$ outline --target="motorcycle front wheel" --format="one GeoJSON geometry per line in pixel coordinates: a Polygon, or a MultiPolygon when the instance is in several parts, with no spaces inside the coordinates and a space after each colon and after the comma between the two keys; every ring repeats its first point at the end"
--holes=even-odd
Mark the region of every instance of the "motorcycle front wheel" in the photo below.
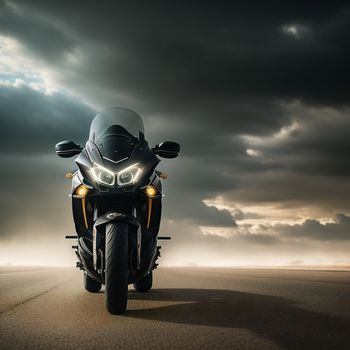
{"type": "Polygon", "coordinates": [[[124,312],[127,306],[128,292],[128,225],[124,223],[117,223],[113,222],[106,225],[106,235],[105,239],[106,243],[105,250],[105,257],[106,261],[105,268],[105,297],[107,310],[112,314],[119,314],[124,312]]]}

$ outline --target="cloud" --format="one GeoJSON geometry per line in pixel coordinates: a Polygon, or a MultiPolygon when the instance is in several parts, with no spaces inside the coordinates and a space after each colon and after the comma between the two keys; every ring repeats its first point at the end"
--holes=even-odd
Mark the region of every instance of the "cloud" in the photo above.
{"type": "Polygon", "coordinates": [[[292,2],[266,7],[257,2],[248,4],[229,4],[203,5],[199,8],[196,2],[185,4],[151,6],[142,3],[136,9],[132,5],[117,3],[104,7],[97,4],[75,1],[66,6],[42,1],[13,1],[3,5],[0,30],[14,36],[32,49],[33,53],[65,73],[59,80],[73,87],[78,87],[93,100],[105,104],[111,97],[111,91],[121,93],[141,108],[154,111],[171,107],[183,112],[214,104],[218,113],[233,99],[249,99],[255,96],[268,99],[279,98],[283,99],[300,98],[308,102],[330,105],[348,103],[348,92],[343,83],[349,79],[349,67],[336,64],[349,56],[347,41],[348,20],[346,6],[338,3],[307,7],[292,2]],[[296,28],[311,27],[314,34],[306,40],[287,40],[280,28],[289,23],[300,23],[296,28]],[[76,51],[82,59],[77,66],[64,59],[67,52],[74,56],[76,51]],[[81,84],[94,81],[94,87],[81,84]],[[81,13],[79,21],[75,20],[77,12],[81,13]]]}
{"type": "Polygon", "coordinates": [[[297,39],[301,39],[306,33],[307,35],[308,30],[305,26],[293,24],[289,25],[283,25],[282,28],[282,32],[287,35],[294,37],[297,39]]]}
{"type": "Polygon", "coordinates": [[[328,223],[322,224],[318,221],[313,219],[306,220],[305,222],[300,225],[279,225],[275,227],[276,229],[282,236],[296,238],[304,238],[312,240],[329,241],[339,241],[350,240],[350,216],[342,214],[338,214],[336,217],[336,222],[332,223],[328,223]]]}
{"type": "Polygon", "coordinates": [[[27,154],[46,153],[53,152],[56,143],[65,139],[72,139],[84,145],[87,138],[90,123],[96,112],[81,101],[62,92],[58,92],[51,95],[46,95],[29,87],[24,84],[18,84],[14,83],[13,85],[0,85],[0,128],[1,132],[0,143],[0,154],[27,154]]]}

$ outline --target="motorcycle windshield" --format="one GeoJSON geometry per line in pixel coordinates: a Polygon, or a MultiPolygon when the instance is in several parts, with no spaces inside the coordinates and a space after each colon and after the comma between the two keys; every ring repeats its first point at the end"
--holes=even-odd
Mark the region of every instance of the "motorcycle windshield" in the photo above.
{"type": "Polygon", "coordinates": [[[142,119],[137,113],[127,109],[115,107],[111,107],[101,112],[93,119],[90,129],[89,139],[96,144],[103,157],[115,162],[128,158],[131,154],[138,140],[140,132],[144,133],[144,128],[142,119]]]}

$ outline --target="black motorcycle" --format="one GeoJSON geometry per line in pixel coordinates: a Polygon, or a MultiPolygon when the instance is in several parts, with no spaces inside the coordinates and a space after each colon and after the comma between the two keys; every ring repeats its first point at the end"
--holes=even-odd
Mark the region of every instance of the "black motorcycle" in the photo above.
{"type": "Polygon", "coordinates": [[[65,237],[78,240],[74,247],[78,259],[77,266],[84,271],[84,284],[87,291],[95,293],[101,289],[101,284],[105,285],[106,307],[111,314],[121,314],[127,308],[128,285],[132,283],[138,292],[148,292],[152,286],[152,272],[157,266],[156,260],[161,255],[157,243],[158,239],[170,239],[158,236],[161,217],[162,191],[161,179],[167,175],[156,170],[159,160],[158,156],[166,158],[176,158],[180,149],[179,143],[167,141],[150,148],[145,140],[143,122],[138,114],[128,109],[113,107],[100,112],[92,121],[89,137],[85,149],[71,141],[64,141],[56,144],[56,155],[66,158],[78,155],[76,162],[78,170],[73,173],[67,173],[66,177],[72,179],[72,206],[76,235],[65,237]]]}

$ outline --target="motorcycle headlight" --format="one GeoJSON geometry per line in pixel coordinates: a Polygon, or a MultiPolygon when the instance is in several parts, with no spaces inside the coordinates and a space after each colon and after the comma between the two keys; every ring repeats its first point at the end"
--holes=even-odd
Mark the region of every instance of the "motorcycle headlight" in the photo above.
{"type": "Polygon", "coordinates": [[[124,186],[132,184],[138,181],[141,175],[142,171],[138,166],[138,164],[134,164],[120,171],[117,176],[117,182],[118,186],[124,186]]]}
{"type": "Polygon", "coordinates": [[[92,168],[91,169],[92,174],[95,180],[99,183],[103,185],[110,186],[114,186],[115,180],[115,174],[111,171],[95,163],[94,163],[92,168]]]}

